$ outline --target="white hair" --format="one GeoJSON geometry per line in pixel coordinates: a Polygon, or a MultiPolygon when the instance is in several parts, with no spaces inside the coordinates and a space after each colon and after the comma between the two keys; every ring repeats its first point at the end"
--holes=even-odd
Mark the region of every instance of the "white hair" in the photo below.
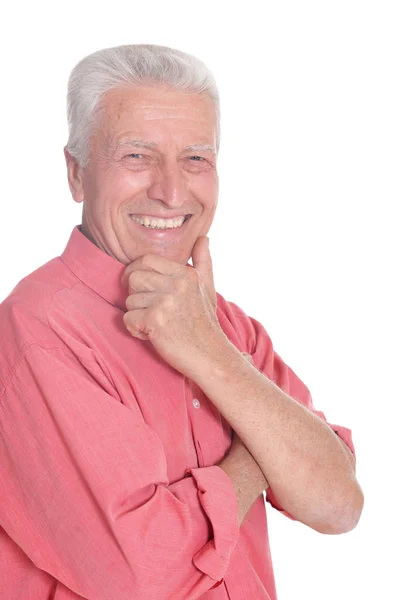
{"type": "Polygon", "coordinates": [[[67,111],[69,134],[67,148],[70,154],[75,157],[82,167],[87,166],[90,152],[90,137],[102,97],[110,89],[126,86],[142,86],[154,84],[163,84],[194,93],[205,93],[213,100],[216,116],[216,149],[219,150],[220,136],[220,106],[218,90],[213,76],[204,63],[192,55],[165,46],[141,44],[135,44],[103,49],[84,57],[73,69],[68,80],[67,111]]]}

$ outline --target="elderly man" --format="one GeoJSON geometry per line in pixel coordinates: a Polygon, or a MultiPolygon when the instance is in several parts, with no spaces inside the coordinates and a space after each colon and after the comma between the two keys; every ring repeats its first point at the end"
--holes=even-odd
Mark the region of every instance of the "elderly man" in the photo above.
{"type": "Polygon", "coordinates": [[[82,225],[75,227],[63,253],[23,279],[1,305],[0,388],[0,449],[1,475],[0,540],[1,598],[12,600],[100,600],[203,599],[223,600],[276,599],[263,492],[273,506],[321,533],[336,534],[349,531],[357,524],[364,501],[356,478],[350,430],[327,423],[324,414],[315,410],[307,388],[275,352],[263,326],[215,292],[208,237],[218,197],[219,100],[213,77],[202,62],[187,54],[160,46],[134,45],[102,50],[87,57],[74,68],[69,82],[68,109],[70,136],[65,151],[69,184],[74,200],[83,204],[82,225]]]}

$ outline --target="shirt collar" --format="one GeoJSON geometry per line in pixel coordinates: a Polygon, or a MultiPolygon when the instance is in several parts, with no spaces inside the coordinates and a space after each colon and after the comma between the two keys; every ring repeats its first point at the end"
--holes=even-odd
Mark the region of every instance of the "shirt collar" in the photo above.
{"type": "Polygon", "coordinates": [[[72,232],[66,247],[60,257],[63,263],[86,285],[108,302],[122,310],[127,311],[125,303],[129,291],[123,287],[121,283],[121,279],[126,266],[115,259],[99,248],[87,238],[80,230],[80,226],[75,226],[72,232]]]}

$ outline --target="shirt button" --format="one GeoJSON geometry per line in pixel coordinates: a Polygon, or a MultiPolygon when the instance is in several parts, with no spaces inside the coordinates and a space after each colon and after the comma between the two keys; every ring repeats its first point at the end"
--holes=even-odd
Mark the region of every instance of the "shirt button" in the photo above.
{"type": "Polygon", "coordinates": [[[198,399],[193,399],[192,404],[193,402],[193,406],[197,409],[201,408],[200,407],[200,403],[198,399]]]}

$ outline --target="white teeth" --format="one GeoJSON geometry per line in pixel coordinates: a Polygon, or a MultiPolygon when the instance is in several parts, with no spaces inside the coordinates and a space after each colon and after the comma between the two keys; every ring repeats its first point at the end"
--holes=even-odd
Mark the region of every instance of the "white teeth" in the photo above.
{"type": "Polygon", "coordinates": [[[185,216],[168,219],[163,219],[148,217],[147,216],[141,217],[131,215],[132,219],[138,223],[146,227],[154,228],[158,229],[173,228],[180,227],[183,223],[185,219],[185,216]]]}

